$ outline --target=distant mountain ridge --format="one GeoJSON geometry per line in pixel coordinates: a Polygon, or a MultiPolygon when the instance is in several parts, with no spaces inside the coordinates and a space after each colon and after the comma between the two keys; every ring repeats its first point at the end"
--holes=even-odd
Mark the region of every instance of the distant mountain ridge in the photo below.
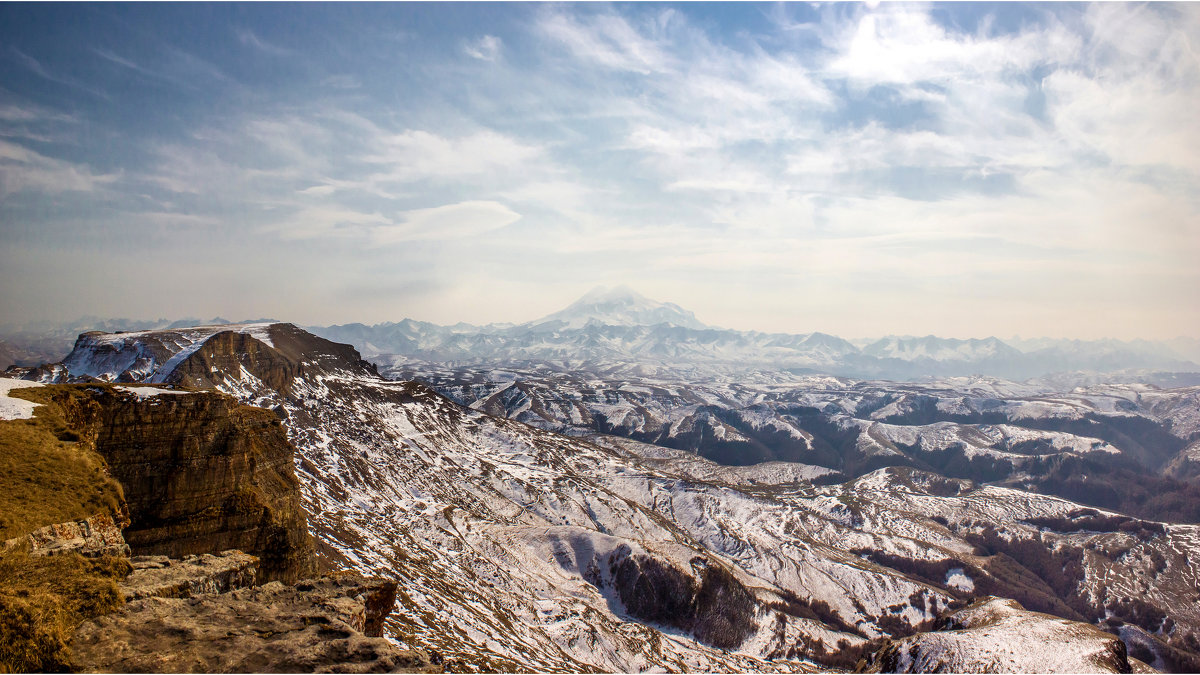
{"type": "Polygon", "coordinates": [[[1179,352],[1191,344],[1184,338],[1170,342],[1042,339],[1022,341],[1022,349],[992,336],[980,339],[898,336],[853,342],[826,333],[786,334],[716,328],[701,323],[693,313],[675,304],[653,301],[625,286],[595,288],[564,309],[523,324],[458,325],[445,326],[408,319],[395,323],[306,326],[308,330],[327,339],[350,343],[367,356],[392,366],[413,361],[500,366],[544,362],[567,368],[623,366],[727,374],[752,369],[831,374],[850,377],[907,380],[929,377],[980,375],[1025,379],[1069,371],[1112,372],[1135,370],[1197,373],[1200,365],[1179,352]]]}
{"type": "MultiPolygon", "coordinates": [[[[752,371],[782,371],[873,379],[914,380],[931,377],[983,375],[1022,380],[1061,373],[1119,373],[1124,377],[1168,373],[1200,373],[1200,340],[1180,337],[1169,341],[1082,340],[1043,338],[1002,340],[993,336],[977,339],[887,335],[881,338],[849,340],[822,332],[796,334],[733,330],[705,325],[695,314],[673,303],[651,300],[626,286],[597,287],[563,309],[522,324],[501,323],[440,325],[411,319],[367,325],[361,323],[304,327],[318,336],[354,345],[363,355],[389,367],[421,362],[502,367],[544,362],[561,368],[618,369],[683,373],[697,376],[730,375],[752,371]]],[[[233,324],[219,316],[209,320],[134,320],[88,317],[65,324],[39,323],[7,328],[0,335],[0,367],[58,362],[70,351],[76,337],[86,331],[176,330],[187,326],[233,324]]],[[[272,319],[252,319],[237,324],[274,323],[272,319]]]]}
{"type": "Polygon", "coordinates": [[[691,329],[702,330],[710,328],[697,320],[694,314],[673,303],[662,303],[651,300],[635,292],[627,286],[622,285],[610,288],[597,287],[566,308],[524,325],[565,329],[580,329],[591,323],[626,326],[667,324],[691,329]]]}

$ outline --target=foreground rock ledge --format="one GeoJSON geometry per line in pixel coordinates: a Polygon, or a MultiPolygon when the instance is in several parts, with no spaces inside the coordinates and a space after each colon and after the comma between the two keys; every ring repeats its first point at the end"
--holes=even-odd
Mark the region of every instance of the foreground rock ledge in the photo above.
{"type": "Polygon", "coordinates": [[[423,652],[405,650],[379,636],[383,620],[394,601],[395,583],[347,576],[303,581],[291,587],[275,581],[260,587],[184,598],[147,597],[127,603],[122,610],[81,625],[71,643],[76,668],[84,672],[298,672],[440,672],[423,652]]]}

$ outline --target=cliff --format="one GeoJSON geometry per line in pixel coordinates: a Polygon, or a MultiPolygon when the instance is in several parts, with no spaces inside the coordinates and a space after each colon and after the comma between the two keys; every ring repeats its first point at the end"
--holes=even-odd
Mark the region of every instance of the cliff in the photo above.
{"type": "Polygon", "coordinates": [[[0,491],[24,495],[22,512],[5,518],[3,533],[11,536],[0,545],[0,672],[83,670],[115,672],[375,672],[440,671],[423,651],[403,650],[381,636],[384,622],[395,605],[396,583],[349,574],[314,579],[315,558],[293,468],[293,452],[274,413],[241,405],[227,395],[93,384],[44,386],[22,396],[38,403],[31,418],[0,421],[0,441],[5,449],[26,449],[23,464],[46,463],[37,473],[17,473],[0,464],[0,491]],[[36,526],[62,514],[75,519],[36,526]],[[41,491],[23,489],[35,479],[41,491]]]}
{"type": "Polygon", "coordinates": [[[177,363],[163,377],[163,381],[197,389],[219,389],[259,394],[270,391],[289,396],[292,392],[292,384],[298,377],[333,374],[378,375],[374,365],[361,359],[357,351],[349,345],[334,343],[312,335],[290,324],[272,324],[254,334],[232,330],[218,333],[209,338],[191,354],[177,363]]]}
{"type": "Polygon", "coordinates": [[[269,391],[288,394],[296,377],[329,374],[378,375],[374,365],[362,359],[353,346],[327,341],[287,323],[255,324],[204,326],[173,330],[120,333],[88,332],[79,336],[72,351],[61,363],[44,365],[24,372],[20,377],[45,383],[86,382],[92,381],[166,383],[197,389],[222,389],[241,393],[269,391]]]}
{"type": "Polygon", "coordinates": [[[293,467],[294,451],[276,417],[268,411],[241,405],[230,397],[212,392],[178,393],[161,390],[73,385],[64,387],[51,398],[65,411],[68,420],[107,462],[109,474],[121,484],[131,520],[123,534],[134,555],[165,555],[176,557],[238,548],[261,558],[260,581],[291,581],[315,573],[315,559],[293,467]]]}

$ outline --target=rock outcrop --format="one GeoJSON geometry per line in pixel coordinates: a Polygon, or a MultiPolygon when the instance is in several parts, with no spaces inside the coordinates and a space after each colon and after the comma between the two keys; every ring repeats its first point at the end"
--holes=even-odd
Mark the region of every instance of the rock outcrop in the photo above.
{"type": "Polygon", "coordinates": [[[934,631],[888,641],[861,665],[860,672],[891,673],[1008,673],[1157,672],[1128,658],[1125,645],[1118,637],[1087,624],[1026,610],[1015,600],[987,597],[939,620],[934,631]]]}
{"type": "Polygon", "coordinates": [[[693,634],[700,642],[724,649],[736,649],[756,630],[755,617],[757,606],[754,596],[736,577],[719,564],[700,556],[692,558],[690,571],[682,569],[671,562],[647,555],[632,554],[628,545],[622,545],[608,557],[609,574],[607,581],[594,571],[588,575],[590,581],[599,585],[611,585],[628,613],[642,620],[673,627],[693,634]]]}
{"type": "Polygon", "coordinates": [[[70,354],[59,363],[43,365],[21,373],[21,377],[45,383],[86,382],[90,381],[168,383],[199,389],[223,388],[229,390],[261,387],[287,394],[296,377],[335,373],[377,376],[376,366],[362,359],[354,347],[329,341],[285,323],[246,324],[201,326],[172,330],[107,333],[92,331],[79,336],[70,354]]]}
{"type": "Polygon", "coordinates": [[[229,396],[211,392],[174,393],[110,387],[74,385],[54,397],[73,424],[107,462],[109,472],[122,486],[130,520],[123,534],[134,555],[165,555],[176,558],[237,548],[260,558],[259,581],[292,581],[314,574],[317,565],[293,467],[294,450],[276,416],[265,410],[242,405],[229,396]]]}
{"type": "Polygon", "coordinates": [[[130,556],[130,548],[122,536],[122,528],[130,521],[122,514],[98,514],[86,519],[44,526],[22,537],[13,538],[0,543],[0,553],[28,544],[29,555],[53,555],[73,552],[89,557],[107,555],[130,556]]]}
{"type": "Polygon", "coordinates": [[[181,598],[149,597],[129,602],[119,611],[79,626],[72,642],[75,664],[82,671],[130,672],[440,672],[424,652],[405,650],[379,636],[386,615],[394,603],[396,587],[393,582],[347,577],[328,577],[287,586],[277,582],[227,593],[181,598]]]}
{"type": "Polygon", "coordinates": [[[377,374],[374,365],[362,359],[352,346],[323,340],[292,325],[280,323],[265,328],[265,336],[230,330],[218,333],[207,339],[197,350],[174,366],[172,370],[164,375],[164,381],[198,389],[230,388],[239,389],[244,386],[246,375],[254,378],[270,389],[286,395],[291,393],[291,384],[298,376],[335,373],[377,374]]]}
{"type": "Polygon", "coordinates": [[[166,556],[138,556],[131,560],[133,571],[119,586],[127,601],[148,597],[185,598],[205,594],[222,593],[255,586],[259,560],[236,549],[215,554],[205,554],[177,559],[172,559],[166,556]]]}

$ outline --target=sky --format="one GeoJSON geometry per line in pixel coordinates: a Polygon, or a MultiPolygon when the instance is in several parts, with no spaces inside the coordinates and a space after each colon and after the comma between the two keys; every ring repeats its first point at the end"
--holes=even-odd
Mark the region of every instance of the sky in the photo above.
{"type": "Polygon", "coordinates": [[[558,310],[596,285],[627,284],[645,296],[682,305],[710,325],[749,330],[832,333],[848,337],[886,335],[1162,338],[1200,335],[1200,9],[1196,3],[726,4],[350,3],[160,4],[0,4],[0,323],[106,317],[272,317],[305,325],[414,319],[444,323],[522,322],[558,310]]]}

